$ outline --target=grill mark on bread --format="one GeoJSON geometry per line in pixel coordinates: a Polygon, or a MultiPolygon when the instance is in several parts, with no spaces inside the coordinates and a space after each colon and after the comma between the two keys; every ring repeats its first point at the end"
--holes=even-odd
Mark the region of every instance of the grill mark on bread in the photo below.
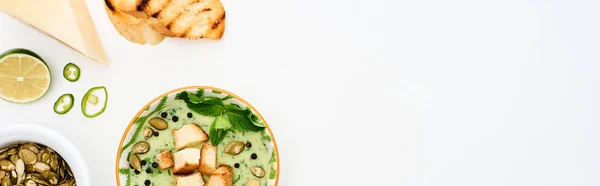
{"type": "Polygon", "coordinates": [[[209,8],[206,8],[201,11],[204,12],[211,11],[213,9],[209,8]]]}
{"type": "Polygon", "coordinates": [[[143,11],[148,4],[148,2],[151,0],[141,0],[137,6],[137,11],[143,11]]]}
{"type": "Polygon", "coordinates": [[[106,5],[110,10],[114,12],[115,11],[114,7],[110,1],[111,0],[104,0],[106,5]]]}
{"type": "Polygon", "coordinates": [[[143,12],[152,17],[156,18],[160,15],[159,14],[164,7],[169,4],[171,0],[149,0],[147,5],[144,7],[143,12]]]}
{"type": "Polygon", "coordinates": [[[164,25],[168,25],[175,21],[182,13],[189,6],[194,3],[198,1],[199,0],[171,0],[167,6],[163,8],[163,10],[161,14],[159,14],[158,18],[160,22],[164,25]]]}
{"type": "Polygon", "coordinates": [[[225,12],[219,19],[216,19],[218,20],[214,23],[213,24],[211,27],[212,30],[216,29],[222,22],[225,18],[226,16],[225,12]]]}

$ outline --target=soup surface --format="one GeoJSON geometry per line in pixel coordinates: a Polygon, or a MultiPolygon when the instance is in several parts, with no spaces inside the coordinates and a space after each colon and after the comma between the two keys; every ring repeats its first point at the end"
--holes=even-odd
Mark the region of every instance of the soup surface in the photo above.
{"type": "MultiPolygon", "coordinates": [[[[168,101],[161,107],[160,105],[148,115],[139,118],[137,123],[141,124],[135,132],[128,145],[134,146],[139,142],[146,142],[150,145],[148,151],[144,153],[133,153],[130,148],[121,156],[126,156],[129,161],[132,155],[136,155],[141,161],[141,170],[139,171],[132,166],[125,170],[121,167],[120,174],[127,174],[129,180],[127,184],[134,186],[153,185],[158,186],[169,185],[174,185],[175,178],[182,175],[175,175],[173,167],[162,169],[156,166],[158,160],[156,156],[166,150],[170,150],[172,157],[177,151],[173,130],[181,129],[184,125],[195,124],[212,139],[201,143],[195,144],[189,148],[195,148],[200,149],[206,143],[210,143],[216,147],[217,166],[224,165],[230,166],[233,171],[232,183],[236,186],[243,186],[251,180],[259,181],[261,186],[268,186],[268,180],[275,177],[274,163],[275,161],[275,152],[271,146],[271,138],[268,132],[264,129],[258,131],[246,130],[237,130],[235,124],[227,130],[221,141],[216,144],[212,141],[215,137],[211,129],[211,125],[215,125],[217,117],[222,117],[228,122],[233,120],[224,113],[228,112],[223,108],[223,114],[216,116],[208,116],[197,112],[197,110],[190,109],[190,104],[194,104],[186,100],[178,99],[168,101]],[[243,143],[243,150],[235,154],[225,153],[228,144],[237,143],[243,143]],[[164,120],[167,125],[166,129],[159,130],[150,123],[153,118],[158,118],[164,120]],[[256,167],[260,168],[264,171],[263,177],[255,175],[256,167]],[[151,135],[147,133],[149,129],[153,129],[151,135]]],[[[245,107],[232,103],[231,98],[219,98],[225,107],[229,105],[235,106],[248,111],[245,107]]],[[[208,182],[211,175],[202,174],[203,182],[208,182]]],[[[249,118],[255,117],[252,112],[249,118]]],[[[264,128],[259,122],[256,125],[264,128]]]]}

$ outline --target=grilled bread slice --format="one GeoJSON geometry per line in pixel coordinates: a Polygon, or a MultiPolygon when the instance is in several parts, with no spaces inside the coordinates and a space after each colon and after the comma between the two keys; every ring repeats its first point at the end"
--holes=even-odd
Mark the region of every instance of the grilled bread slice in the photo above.
{"type": "Polygon", "coordinates": [[[139,19],[143,19],[147,16],[150,21],[149,26],[161,34],[171,37],[176,37],[192,39],[206,38],[216,40],[221,39],[224,33],[225,27],[225,11],[222,3],[218,0],[104,0],[114,5],[116,9],[123,12],[131,15],[139,19]],[[158,21],[151,19],[155,17],[158,21]]]}
{"type": "MultiPolygon", "coordinates": [[[[150,26],[151,20],[149,19],[137,18],[129,14],[124,13],[119,11],[115,9],[113,5],[107,0],[105,5],[105,9],[111,22],[120,35],[124,37],[128,40],[135,43],[141,44],[145,44],[156,45],[164,40],[165,36],[154,29],[150,26]]],[[[156,22],[158,20],[153,20],[156,22]]]]}

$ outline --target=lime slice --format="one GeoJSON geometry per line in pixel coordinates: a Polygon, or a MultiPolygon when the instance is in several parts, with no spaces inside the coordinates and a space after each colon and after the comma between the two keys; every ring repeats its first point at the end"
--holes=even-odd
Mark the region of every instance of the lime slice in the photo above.
{"type": "Polygon", "coordinates": [[[48,91],[51,81],[51,76],[49,68],[40,56],[29,50],[25,49],[12,49],[0,54],[0,98],[10,102],[19,103],[28,103],[39,99],[48,91]]]}

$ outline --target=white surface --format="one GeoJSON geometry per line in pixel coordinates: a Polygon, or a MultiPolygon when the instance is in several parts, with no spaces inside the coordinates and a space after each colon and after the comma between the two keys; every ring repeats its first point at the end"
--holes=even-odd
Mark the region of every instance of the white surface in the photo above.
{"type": "Polygon", "coordinates": [[[14,144],[27,142],[42,143],[60,154],[63,159],[67,161],[76,179],[77,185],[82,186],[91,186],[91,180],[87,165],[82,155],[77,148],[62,135],[52,130],[45,127],[40,127],[36,125],[26,124],[12,124],[14,125],[4,126],[0,132],[0,146],[5,147],[14,144]]]}
{"type": "Polygon", "coordinates": [[[85,155],[94,185],[115,185],[114,164],[117,147],[122,132],[135,113],[154,97],[171,89],[188,85],[210,85],[230,90],[252,103],[265,117],[275,133],[281,152],[281,186],[304,185],[528,185],[600,185],[600,98],[600,53],[599,0],[569,0],[446,1],[438,0],[414,1],[262,1],[222,0],[227,10],[227,28],[223,41],[190,41],[170,39],[155,47],[134,45],[120,37],[110,24],[100,1],[87,1],[111,65],[107,68],[91,61],[59,43],[5,15],[0,15],[0,48],[25,47],[35,50],[50,63],[55,79],[48,95],[34,103],[21,106],[0,101],[0,115],[4,123],[36,123],[55,129],[72,141],[85,155]],[[107,111],[98,118],[86,119],[79,111],[79,103],[65,117],[52,113],[52,104],[59,95],[71,91],[79,101],[87,88],[105,84],[111,94],[107,111]],[[77,83],[71,83],[59,78],[62,67],[71,60],[81,66],[83,75],[77,83]]]}

